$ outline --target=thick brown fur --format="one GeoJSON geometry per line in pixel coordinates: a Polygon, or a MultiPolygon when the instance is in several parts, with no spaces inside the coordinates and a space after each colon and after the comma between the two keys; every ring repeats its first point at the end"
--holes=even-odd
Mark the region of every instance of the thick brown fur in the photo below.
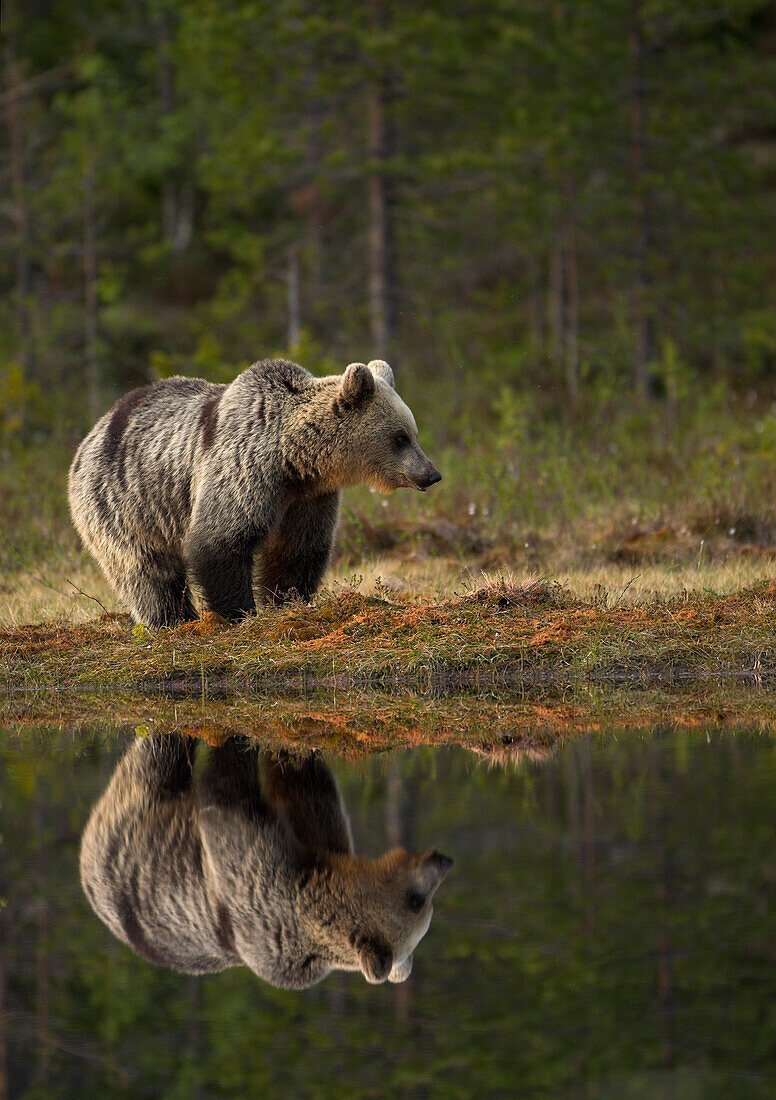
{"type": "Polygon", "coordinates": [[[433,910],[432,898],[452,862],[434,851],[413,857],[398,848],[375,860],[354,856],[349,824],[335,779],[320,758],[312,756],[302,761],[262,756],[243,738],[232,738],[210,751],[204,770],[193,768],[198,742],[172,735],[138,739],[120,761],[108,787],[94,808],[82,838],[80,865],[83,888],[94,910],[116,936],[148,961],[194,974],[245,964],[273,985],[297,989],[317,982],[333,969],[361,970],[369,982],[402,981],[411,973],[413,949],[428,929],[433,910]]]}
{"type": "Polygon", "coordinates": [[[136,620],[158,628],[196,617],[198,606],[235,622],[255,607],[254,581],[259,600],[282,600],[293,592],[306,600],[318,589],[329,561],[339,515],[341,489],[363,482],[386,492],[404,486],[424,490],[441,478],[419,446],[414,416],[394,391],[392,369],[383,361],[350,365],[343,375],[318,379],[292,362],[273,360],[256,363],[227,386],[181,377],[171,378],[129,393],[98,422],[79,447],[70,470],[69,495],[73,521],[83,541],[136,620]]]}

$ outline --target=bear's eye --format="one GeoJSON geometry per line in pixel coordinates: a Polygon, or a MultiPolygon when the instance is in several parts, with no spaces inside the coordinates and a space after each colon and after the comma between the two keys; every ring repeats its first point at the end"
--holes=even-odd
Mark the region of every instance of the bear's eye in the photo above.
{"type": "Polygon", "coordinates": [[[407,904],[410,909],[414,911],[418,911],[422,909],[425,903],[425,899],[424,896],[412,890],[407,896],[407,904]]]}
{"type": "Polygon", "coordinates": [[[397,448],[404,448],[411,442],[407,434],[403,432],[399,432],[394,437],[394,443],[397,448]]]}

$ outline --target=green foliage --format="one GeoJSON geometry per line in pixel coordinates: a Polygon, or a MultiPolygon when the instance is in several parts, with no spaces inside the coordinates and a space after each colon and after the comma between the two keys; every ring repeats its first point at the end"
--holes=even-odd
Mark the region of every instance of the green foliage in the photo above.
{"type": "Polygon", "coordinates": [[[46,406],[41,388],[37,383],[26,378],[22,368],[19,364],[9,364],[0,375],[0,443],[7,444],[29,439],[33,432],[45,430],[50,427],[49,413],[51,408],[46,406]]]}
{"type": "Polygon", "coordinates": [[[0,287],[4,294],[1,365],[22,363],[28,379],[53,389],[85,384],[87,233],[96,235],[97,353],[104,400],[113,392],[173,371],[229,379],[243,365],[281,348],[289,352],[289,264],[298,263],[301,358],[334,365],[369,356],[368,187],[377,170],[390,185],[397,325],[393,350],[404,380],[441,381],[448,391],[492,375],[558,409],[577,384],[584,398],[624,401],[633,390],[638,326],[648,333],[647,361],[673,401],[719,378],[771,390],[776,353],[773,300],[772,140],[776,77],[772,16],[755,0],[717,5],[604,1],[566,5],[485,3],[469,9],[441,5],[354,5],[161,0],[145,5],[88,2],[32,13],[16,2],[6,15],[9,82],[21,87],[0,133],[9,215],[1,229],[0,287]],[[375,81],[384,85],[390,147],[380,165],[369,153],[367,102],[375,81]]]}
{"type": "Polygon", "coordinates": [[[771,374],[776,367],[776,311],[769,308],[750,312],[742,318],[742,338],[746,363],[750,376],[755,377],[765,374],[771,374]]]}

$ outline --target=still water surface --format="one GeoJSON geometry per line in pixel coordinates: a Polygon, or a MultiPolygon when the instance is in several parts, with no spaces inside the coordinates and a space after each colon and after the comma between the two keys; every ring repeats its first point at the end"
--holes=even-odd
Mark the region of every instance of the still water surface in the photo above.
{"type": "MultiPolygon", "coordinates": [[[[468,751],[419,749],[352,762],[330,758],[313,767],[286,760],[278,778],[271,760],[259,757],[260,790],[239,777],[218,775],[212,750],[186,751],[190,777],[180,786],[181,757],[154,755],[150,740],[140,754],[143,782],[161,784],[197,807],[177,830],[137,794],[139,771],[119,791],[133,740],[93,730],[75,737],[4,733],[0,777],[0,1097],[394,1096],[772,1097],[776,1090],[776,742],[763,734],[611,733],[581,739],[542,760],[486,759],[468,751]],[[307,843],[339,854],[349,844],[338,789],[358,854],[376,858],[395,846],[455,860],[412,866],[427,932],[393,930],[404,941],[389,981],[371,985],[360,970],[327,972],[337,949],[288,932],[271,922],[294,899],[283,878],[299,868],[275,874],[273,912],[258,922],[275,945],[272,966],[260,944],[247,947],[240,905],[256,837],[234,841],[235,821],[248,821],[270,858],[278,842],[266,803],[272,790],[307,843]],[[229,911],[226,919],[201,884],[202,865],[186,846],[203,807],[211,821],[202,832],[205,864],[219,867],[219,899],[229,911]],[[93,826],[86,898],[79,871],[81,836],[99,799],[121,807],[104,831],[93,826]],[[170,961],[185,969],[221,970],[195,977],[169,968],[170,961]],[[178,870],[161,886],[163,859],[178,870]]],[[[389,976],[379,951],[360,943],[340,952],[339,964],[357,965],[365,949],[375,978],[389,976]]],[[[317,929],[337,925],[330,900],[317,929]]]]}

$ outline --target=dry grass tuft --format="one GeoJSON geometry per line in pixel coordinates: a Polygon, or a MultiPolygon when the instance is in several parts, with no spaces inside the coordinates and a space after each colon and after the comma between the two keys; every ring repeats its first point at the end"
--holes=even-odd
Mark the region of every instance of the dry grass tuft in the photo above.
{"type": "Polygon", "coordinates": [[[469,745],[470,750],[478,755],[489,769],[503,768],[516,768],[527,762],[532,763],[542,763],[551,757],[557,750],[558,740],[548,734],[548,730],[539,729],[527,731],[519,736],[514,733],[500,733],[495,741],[469,745]]]}
{"type": "Polygon", "coordinates": [[[491,576],[483,572],[484,583],[461,598],[462,604],[494,605],[503,610],[508,608],[521,607],[547,608],[572,606],[574,602],[565,589],[558,581],[539,578],[533,578],[520,582],[511,574],[491,576]]]}

